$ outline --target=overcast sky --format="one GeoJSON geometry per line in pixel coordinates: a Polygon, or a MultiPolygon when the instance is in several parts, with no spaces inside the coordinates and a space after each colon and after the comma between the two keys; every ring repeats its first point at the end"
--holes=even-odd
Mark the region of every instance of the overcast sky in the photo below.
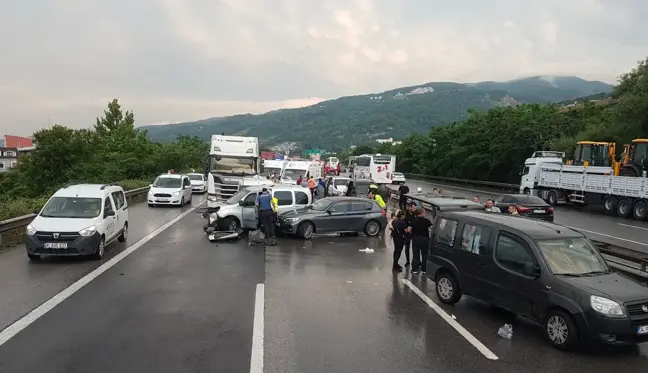
{"type": "Polygon", "coordinates": [[[116,96],[126,108],[134,110],[138,125],[184,121],[246,112],[257,113],[279,108],[302,106],[326,98],[373,92],[433,81],[473,82],[487,80],[505,80],[532,75],[572,75],[614,83],[618,75],[630,69],[648,55],[648,2],[636,0],[442,0],[0,0],[0,131],[25,136],[50,123],[82,128],[91,125],[110,99],[116,96]]]}

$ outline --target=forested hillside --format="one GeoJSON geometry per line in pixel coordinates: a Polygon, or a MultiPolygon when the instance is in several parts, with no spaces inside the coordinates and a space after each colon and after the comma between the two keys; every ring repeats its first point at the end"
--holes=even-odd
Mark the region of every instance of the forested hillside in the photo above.
{"type": "Polygon", "coordinates": [[[260,115],[241,115],[176,124],[140,127],[155,141],[174,141],[180,135],[195,136],[206,141],[215,133],[257,136],[265,144],[275,144],[283,142],[306,142],[310,147],[329,149],[334,146],[341,147],[373,142],[376,138],[390,138],[401,139],[410,133],[424,133],[432,128],[468,118],[469,109],[482,112],[492,108],[514,106],[526,103],[560,102],[601,92],[610,92],[613,87],[607,84],[573,77],[534,77],[506,82],[485,82],[474,84],[464,84],[440,82],[400,88],[380,93],[339,98],[304,108],[279,110],[260,115]]]}

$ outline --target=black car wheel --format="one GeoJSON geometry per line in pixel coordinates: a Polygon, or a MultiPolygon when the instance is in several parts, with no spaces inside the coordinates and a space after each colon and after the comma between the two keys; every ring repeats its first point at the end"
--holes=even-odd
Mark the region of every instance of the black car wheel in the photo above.
{"type": "Polygon", "coordinates": [[[633,211],[633,206],[629,199],[624,198],[620,200],[619,201],[617,207],[617,215],[621,217],[628,217],[633,211]]]}
{"type": "Polygon", "coordinates": [[[556,310],[552,310],[547,314],[545,324],[545,334],[549,342],[555,347],[562,350],[566,350],[573,346],[579,339],[579,332],[575,322],[569,314],[561,310],[557,309],[556,310]]]}
{"type": "Polygon", "coordinates": [[[638,220],[646,220],[646,219],[648,215],[648,204],[646,201],[642,200],[638,200],[634,205],[633,210],[633,217],[638,220]]]}
{"type": "Polygon", "coordinates": [[[379,235],[381,227],[379,223],[378,222],[374,220],[369,220],[371,221],[367,222],[364,228],[364,232],[366,236],[373,237],[379,235]]]}
{"type": "Polygon", "coordinates": [[[300,236],[306,239],[311,239],[314,234],[315,228],[312,222],[304,222],[303,223],[299,225],[298,232],[299,236],[300,236]]]}
{"type": "Polygon", "coordinates": [[[435,280],[436,284],[435,288],[436,288],[437,297],[444,303],[449,304],[455,304],[461,299],[462,293],[457,281],[449,272],[443,271],[438,273],[435,280]]]}

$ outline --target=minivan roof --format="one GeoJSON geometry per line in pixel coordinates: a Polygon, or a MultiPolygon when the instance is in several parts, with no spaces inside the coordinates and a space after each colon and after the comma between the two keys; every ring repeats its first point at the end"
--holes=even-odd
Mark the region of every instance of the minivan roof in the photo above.
{"type": "Polygon", "coordinates": [[[181,177],[186,175],[182,174],[170,174],[166,173],[168,174],[162,174],[157,177],[164,178],[181,178],[181,177]]]}
{"type": "Polygon", "coordinates": [[[454,217],[463,220],[468,220],[473,222],[484,221],[503,225],[509,228],[523,233],[535,240],[582,237],[585,235],[574,229],[552,223],[506,214],[491,213],[474,211],[453,211],[451,212],[441,213],[442,216],[450,218],[454,217]]]}
{"type": "Polygon", "coordinates": [[[122,188],[118,186],[114,185],[100,184],[78,184],[66,186],[60,189],[52,196],[57,197],[72,197],[99,198],[103,198],[105,194],[109,191],[121,190],[122,188]]]}
{"type": "Polygon", "coordinates": [[[274,185],[262,185],[246,186],[245,189],[246,189],[253,192],[257,192],[263,190],[264,188],[269,189],[296,189],[300,190],[304,189],[308,190],[308,188],[300,185],[288,184],[276,184],[274,185]]]}

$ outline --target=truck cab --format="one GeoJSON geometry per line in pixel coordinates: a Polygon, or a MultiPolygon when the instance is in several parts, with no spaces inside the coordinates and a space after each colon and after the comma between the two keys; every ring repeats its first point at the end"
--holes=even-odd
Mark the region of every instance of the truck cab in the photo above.
{"type": "Polygon", "coordinates": [[[524,166],[520,174],[521,178],[520,187],[520,193],[525,194],[532,194],[537,185],[538,177],[539,172],[542,166],[546,166],[561,167],[564,163],[563,159],[565,153],[557,152],[537,151],[532,154],[532,157],[525,160],[524,166]]]}

